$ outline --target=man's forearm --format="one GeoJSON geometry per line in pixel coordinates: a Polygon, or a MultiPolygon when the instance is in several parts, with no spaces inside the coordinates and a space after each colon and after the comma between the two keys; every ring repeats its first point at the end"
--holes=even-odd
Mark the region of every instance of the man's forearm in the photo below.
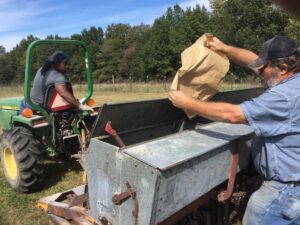
{"type": "Polygon", "coordinates": [[[215,121],[219,121],[233,123],[247,123],[247,121],[241,108],[239,105],[235,105],[227,103],[219,102],[205,102],[197,100],[190,99],[186,104],[185,108],[191,110],[195,112],[199,115],[207,119],[215,121]]]}
{"type": "Polygon", "coordinates": [[[255,60],[258,56],[253,52],[246,49],[239,48],[227,45],[222,51],[225,54],[232,60],[236,63],[242,66],[246,66],[251,62],[255,60]]]}
{"type": "Polygon", "coordinates": [[[80,103],[75,99],[73,95],[69,92],[64,84],[56,84],[55,87],[56,90],[62,98],[64,98],[67,102],[76,107],[79,107],[80,105],[80,103]]]}
{"type": "Polygon", "coordinates": [[[208,40],[205,44],[207,47],[215,51],[219,51],[223,53],[232,60],[238,64],[242,66],[246,66],[251,62],[255,60],[258,56],[253,52],[249,50],[236,47],[228,45],[224,43],[216,37],[211,38],[213,39],[208,40]]]}
{"type": "Polygon", "coordinates": [[[65,92],[62,94],[61,95],[66,101],[72,105],[77,107],[78,108],[80,104],[74,97],[74,96],[69,93],[69,92],[65,92]]]}

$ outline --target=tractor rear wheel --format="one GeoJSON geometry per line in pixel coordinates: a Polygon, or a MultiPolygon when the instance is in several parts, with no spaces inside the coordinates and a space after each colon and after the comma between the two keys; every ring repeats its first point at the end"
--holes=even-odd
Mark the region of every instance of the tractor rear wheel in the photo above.
{"type": "Polygon", "coordinates": [[[6,179],[13,189],[20,192],[28,192],[36,189],[38,185],[43,177],[43,168],[41,159],[42,153],[40,143],[36,140],[32,134],[28,129],[21,127],[15,127],[11,129],[3,132],[1,139],[1,162],[6,179]]]}

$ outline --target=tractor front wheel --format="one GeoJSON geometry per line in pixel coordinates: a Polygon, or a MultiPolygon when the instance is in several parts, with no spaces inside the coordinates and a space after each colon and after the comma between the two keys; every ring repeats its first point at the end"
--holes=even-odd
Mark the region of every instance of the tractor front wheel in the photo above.
{"type": "Polygon", "coordinates": [[[7,180],[11,187],[17,191],[22,192],[28,192],[36,189],[41,180],[43,176],[43,168],[41,160],[42,153],[39,141],[37,141],[29,130],[22,127],[15,127],[11,129],[3,132],[1,139],[1,162],[5,176],[7,180]]]}

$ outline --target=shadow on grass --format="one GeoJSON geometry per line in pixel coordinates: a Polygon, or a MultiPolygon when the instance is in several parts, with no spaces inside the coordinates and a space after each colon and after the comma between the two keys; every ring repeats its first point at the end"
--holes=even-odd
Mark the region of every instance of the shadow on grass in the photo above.
{"type": "Polygon", "coordinates": [[[65,175],[70,171],[76,174],[76,175],[82,172],[83,170],[79,163],[80,162],[68,160],[63,161],[61,160],[48,160],[44,162],[44,177],[41,184],[38,189],[37,192],[44,190],[56,185],[57,184],[65,179],[65,175]]]}

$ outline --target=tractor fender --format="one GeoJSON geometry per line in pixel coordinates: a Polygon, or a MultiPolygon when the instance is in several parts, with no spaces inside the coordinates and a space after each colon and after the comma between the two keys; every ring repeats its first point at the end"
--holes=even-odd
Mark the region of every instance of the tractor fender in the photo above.
{"type": "Polygon", "coordinates": [[[38,134],[38,136],[44,136],[42,135],[48,136],[51,131],[51,126],[48,122],[46,118],[46,117],[38,115],[34,115],[30,118],[27,118],[21,115],[14,115],[13,117],[12,115],[11,121],[12,127],[24,127],[33,131],[33,133],[38,134]]]}

